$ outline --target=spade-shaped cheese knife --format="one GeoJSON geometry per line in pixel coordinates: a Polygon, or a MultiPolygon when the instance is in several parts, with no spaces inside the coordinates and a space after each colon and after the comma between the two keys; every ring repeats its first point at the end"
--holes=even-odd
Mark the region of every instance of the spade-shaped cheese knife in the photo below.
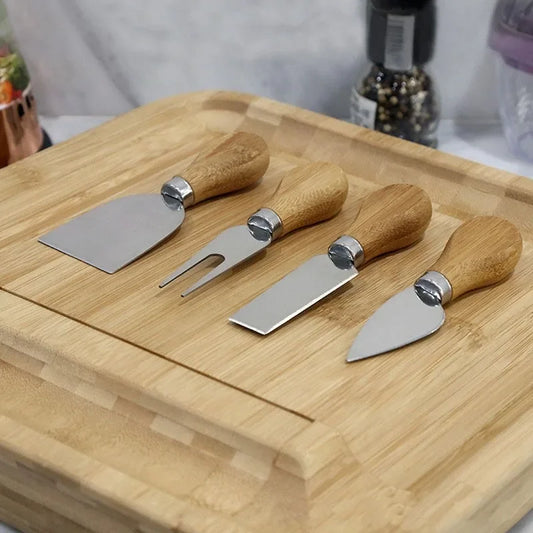
{"type": "Polygon", "coordinates": [[[506,220],[491,216],[481,216],[464,223],[453,233],[437,262],[411,286],[389,299],[373,314],[363,326],[350,349],[347,362],[357,361],[399,348],[423,338],[437,331],[445,321],[443,305],[469,291],[496,283],[507,277],[514,269],[522,251],[522,240],[518,229],[506,220]]]}
{"type": "Polygon", "coordinates": [[[346,198],[348,190],[348,182],[342,169],[335,164],[324,162],[316,162],[303,166],[297,167],[285,175],[270,202],[249,217],[246,225],[235,226],[225,230],[163,281],[159,287],[163,287],[208,257],[215,256],[223,258],[223,262],[186,290],[181,296],[185,296],[240,263],[258,253],[269,245],[273,240],[299,228],[329,219],[339,212],[346,198]]]}
{"type": "Polygon", "coordinates": [[[421,239],[432,215],[431,201],[423,190],[413,185],[403,184],[394,184],[375,191],[364,199],[359,214],[347,232],[331,244],[327,254],[319,255],[311,258],[231,316],[230,321],[261,334],[266,335],[308,308],[358,275],[358,268],[364,263],[382,254],[403,248],[421,239]]]}
{"type": "Polygon", "coordinates": [[[177,230],[184,218],[185,208],[206,199],[246,187],[259,180],[265,172],[269,163],[268,147],[261,137],[251,133],[239,132],[228,135],[209,144],[180,176],[176,176],[165,183],[159,194],[139,194],[117,198],[84,213],[39,238],[40,242],[108,273],[113,273],[135,260],[177,230]]]}

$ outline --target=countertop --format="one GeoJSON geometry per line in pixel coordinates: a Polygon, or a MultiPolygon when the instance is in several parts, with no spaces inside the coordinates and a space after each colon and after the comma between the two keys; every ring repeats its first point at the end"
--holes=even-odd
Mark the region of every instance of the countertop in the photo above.
{"type": "MultiPolygon", "coordinates": [[[[439,149],[445,152],[528,177],[533,179],[533,163],[517,159],[507,148],[500,125],[495,122],[460,123],[450,120],[442,120],[439,130],[439,149]]],[[[41,123],[52,139],[54,143],[58,143],[109,120],[113,116],[60,116],[56,117],[41,117],[41,123]]],[[[530,511],[522,520],[511,529],[509,533],[533,533],[533,511],[530,511]]],[[[0,523],[0,533],[12,533],[14,530],[0,523]]]]}

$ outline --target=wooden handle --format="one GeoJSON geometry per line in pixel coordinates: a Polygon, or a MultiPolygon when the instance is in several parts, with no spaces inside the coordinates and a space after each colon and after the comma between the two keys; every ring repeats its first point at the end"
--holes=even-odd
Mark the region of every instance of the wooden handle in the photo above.
{"type": "Polygon", "coordinates": [[[269,150],[264,140],[257,135],[244,132],[238,132],[225,136],[222,140],[218,139],[202,150],[188,168],[183,172],[182,177],[187,180],[194,192],[194,203],[216,196],[244,188],[258,181],[264,174],[269,164],[269,150]]]}
{"type": "Polygon", "coordinates": [[[332,218],[340,211],[348,193],[348,182],[344,172],[340,167],[332,163],[324,162],[315,162],[304,166],[297,167],[286,174],[280,183],[272,199],[265,207],[272,209],[280,218],[283,224],[282,235],[303,227],[332,218]]]}
{"type": "Polygon", "coordinates": [[[407,184],[392,184],[370,194],[364,199],[358,215],[348,233],[362,244],[365,262],[366,262],[382,254],[400,249],[416,242],[422,238],[432,216],[432,204],[427,194],[419,187],[407,184]]]}
{"type": "Polygon", "coordinates": [[[507,220],[492,216],[481,216],[472,219],[461,225],[451,236],[438,260],[429,270],[438,271],[446,277],[452,286],[452,300],[469,291],[499,282],[506,277],[514,270],[522,251],[522,238],[517,228],[507,220]]]}

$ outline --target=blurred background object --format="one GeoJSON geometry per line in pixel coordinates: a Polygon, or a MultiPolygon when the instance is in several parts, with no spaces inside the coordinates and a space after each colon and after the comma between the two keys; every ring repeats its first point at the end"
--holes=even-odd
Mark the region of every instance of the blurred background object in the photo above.
{"type": "MultiPolygon", "coordinates": [[[[41,121],[57,143],[135,107],[166,96],[205,89],[227,89],[258,94],[343,119],[348,119],[351,89],[366,64],[366,0],[271,0],[267,2],[195,0],[159,0],[150,4],[137,0],[4,0],[30,72],[41,115],[41,121]]],[[[496,73],[491,50],[487,46],[487,37],[496,0],[442,0],[438,2],[438,21],[431,72],[440,94],[439,149],[519,174],[533,176],[533,164],[519,159],[507,149],[498,113],[496,73]]]]}
{"type": "Polygon", "coordinates": [[[533,0],[500,0],[495,8],[490,37],[490,45],[497,53],[499,104],[500,116],[507,141],[512,151],[519,156],[533,161],[533,0]]]}
{"type": "Polygon", "coordinates": [[[34,97],[31,90],[31,84],[29,74],[25,63],[17,47],[11,26],[8,19],[6,9],[2,1],[0,0],[0,168],[23,158],[39,150],[45,142],[45,137],[40,127],[34,97]]]}
{"type": "Polygon", "coordinates": [[[435,37],[436,21],[434,0],[367,0],[367,56],[371,63],[370,69],[367,68],[362,80],[353,87],[351,94],[350,119],[356,124],[435,148],[437,144],[436,133],[439,115],[439,106],[434,81],[425,68],[425,64],[432,59],[435,37]]]}
{"type": "MultiPolygon", "coordinates": [[[[267,2],[195,0],[158,0],[152,4],[140,0],[5,0],[31,74],[43,115],[115,115],[159,98],[180,93],[213,88],[230,89],[262,95],[340,118],[347,118],[350,92],[356,76],[367,63],[365,51],[366,25],[366,0],[271,0],[267,2]]],[[[446,0],[438,3],[439,27],[447,31],[437,31],[432,68],[440,90],[443,118],[481,121],[498,119],[493,63],[486,41],[494,0],[446,0]]]]}

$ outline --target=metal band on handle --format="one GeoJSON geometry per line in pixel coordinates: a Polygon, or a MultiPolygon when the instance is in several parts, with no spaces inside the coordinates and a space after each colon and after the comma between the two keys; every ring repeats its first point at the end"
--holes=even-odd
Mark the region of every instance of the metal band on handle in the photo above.
{"type": "Polygon", "coordinates": [[[331,244],[328,249],[328,255],[335,265],[341,268],[350,268],[353,266],[357,268],[359,266],[364,262],[364,251],[362,246],[357,240],[352,237],[344,234],[331,244]]]}
{"type": "Polygon", "coordinates": [[[415,282],[414,287],[417,293],[422,300],[430,305],[438,304],[443,305],[450,301],[452,296],[452,286],[446,277],[438,271],[428,271],[415,282]]]}
{"type": "Polygon", "coordinates": [[[164,183],[161,189],[161,194],[165,196],[179,200],[184,207],[194,204],[194,193],[192,188],[188,182],[183,178],[179,176],[175,176],[165,183],[164,183]]]}
{"type": "Polygon", "coordinates": [[[282,219],[272,210],[268,208],[262,208],[248,218],[247,225],[252,235],[257,239],[263,241],[274,240],[281,235],[283,227],[282,219]]]}

